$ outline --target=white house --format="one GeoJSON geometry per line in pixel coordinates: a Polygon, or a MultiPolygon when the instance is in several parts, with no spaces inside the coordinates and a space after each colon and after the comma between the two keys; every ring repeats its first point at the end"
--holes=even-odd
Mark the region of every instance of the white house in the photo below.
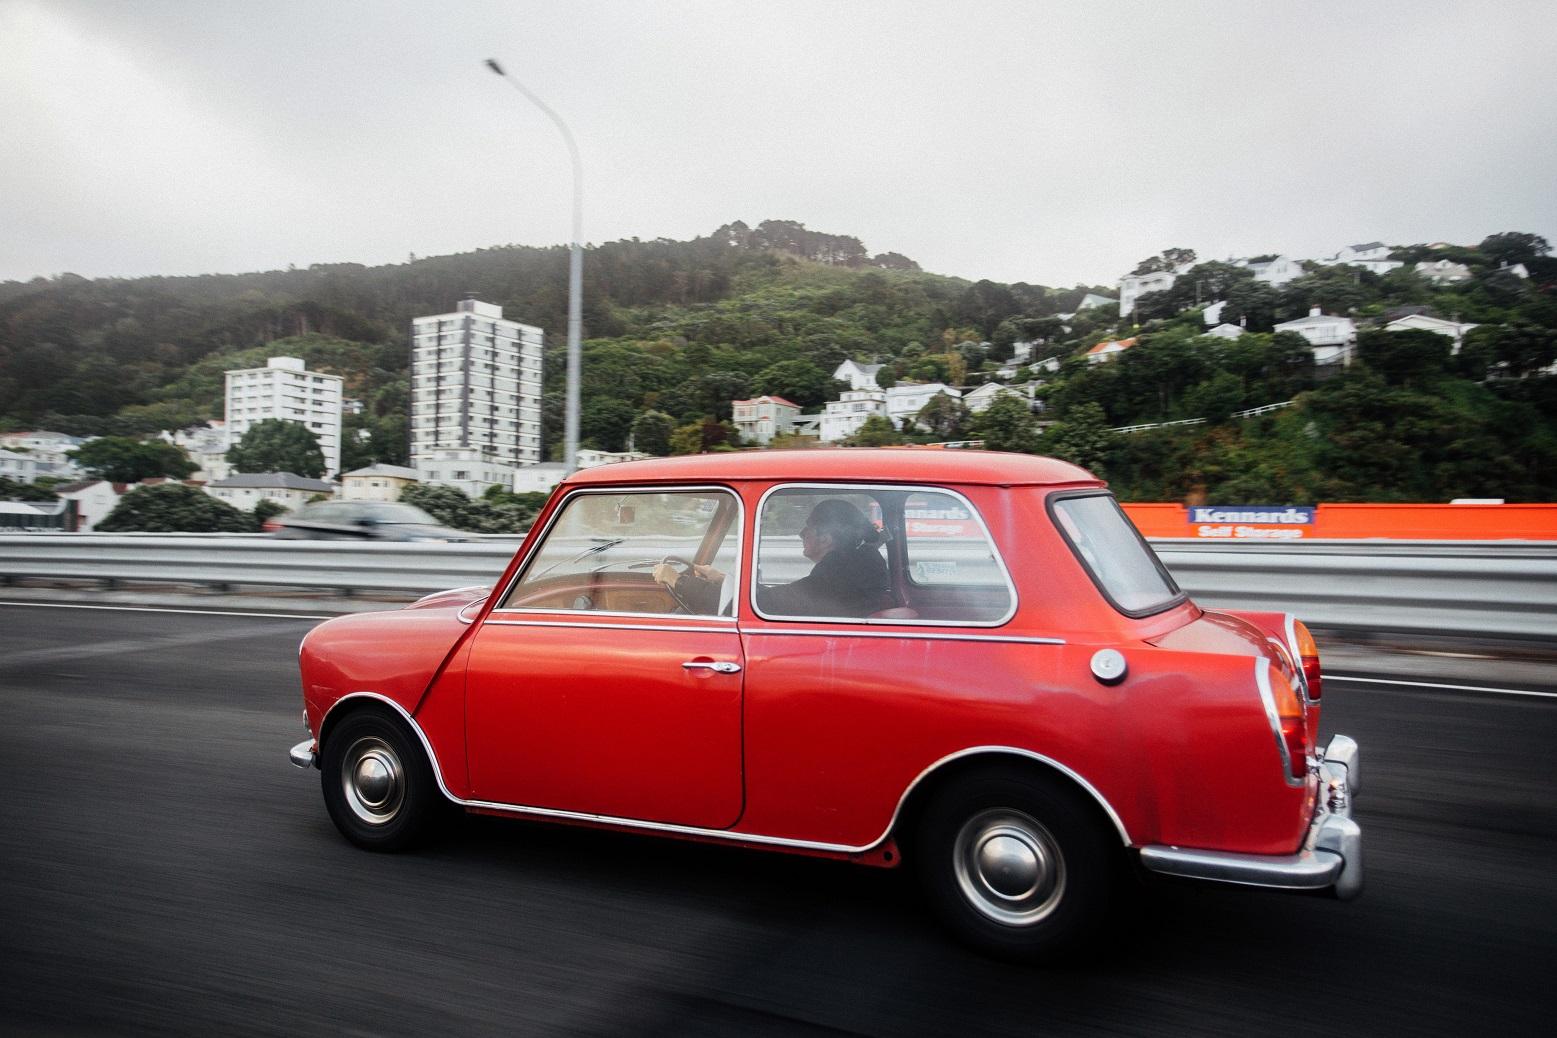
{"type": "Polygon", "coordinates": [[[869,391],[879,388],[876,377],[883,365],[879,364],[861,364],[851,359],[847,359],[838,366],[833,373],[832,377],[837,380],[848,382],[852,390],[869,391]]]}
{"type": "Polygon", "coordinates": [[[885,403],[887,416],[899,429],[910,430],[916,426],[918,412],[934,397],[944,394],[958,400],[961,396],[961,390],[948,386],[942,382],[901,384],[887,389],[885,403]]]}
{"type": "Polygon", "coordinates": [[[48,474],[40,471],[41,463],[35,455],[0,448],[0,477],[23,483],[34,483],[40,474],[48,474]]]}
{"type": "Polygon", "coordinates": [[[1102,342],[1089,349],[1085,355],[1087,362],[1093,364],[1102,363],[1113,359],[1119,354],[1133,347],[1136,343],[1136,338],[1132,337],[1125,339],[1102,342]]]}
{"type": "Polygon", "coordinates": [[[1277,324],[1273,327],[1275,332],[1293,332],[1303,336],[1313,348],[1315,363],[1321,365],[1339,363],[1346,364],[1350,363],[1353,345],[1356,339],[1356,327],[1351,318],[1331,315],[1324,315],[1316,305],[1306,317],[1277,324]]]}
{"type": "Polygon", "coordinates": [[[1255,260],[1235,260],[1236,264],[1244,267],[1252,272],[1257,280],[1274,287],[1278,287],[1303,275],[1304,271],[1301,262],[1285,255],[1277,255],[1272,257],[1255,260]]]}
{"type": "Polygon", "coordinates": [[[283,472],[279,473],[241,474],[206,484],[204,492],[241,510],[249,511],[262,500],[269,500],[291,511],[305,504],[316,495],[335,496],[337,484],[283,472]]]}
{"type": "Polygon", "coordinates": [[[515,472],[512,490],[516,493],[541,492],[550,492],[563,479],[565,467],[561,462],[543,462],[518,467],[515,472]]]}
{"type": "Polygon", "coordinates": [[[821,442],[837,442],[857,432],[867,418],[873,415],[886,416],[886,391],[879,388],[867,390],[853,390],[844,392],[838,400],[826,402],[820,427],[821,442]]]}
{"type": "Polygon", "coordinates": [[[1077,307],[1077,312],[1116,303],[1118,300],[1101,294],[1089,292],[1085,294],[1077,307]]]}
{"type": "Polygon", "coordinates": [[[1465,323],[1433,317],[1423,314],[1411,314],[1389,322],[1383,328],[1387,331],[1420,330],[1430,331],[1451,338],[1454,343],[1453,353],[1458,353],[1465,334],[1479,325],[1472,323],[1465,323]]]}
{"type": "Polygon", "coordinates": [[[1340,250],[1329,262],[1336,265],[1349,265],[1367,269],[1376,274],[1385,274],[1404,265],[1401,261],[1389,259],[1390,247],[1383,243],[1375,242],[1351,245],[1340,250]]]}
{"type": "Polygon", "coordinates": [[[402,490],[418,481],[417,471],[411,468],[384,464],[379,464],[344,473],[341,478],[341,499],[355,501],[398,501],[402,490]]]}
{"type": "Polygon", "coordinates": [[[1212,303],[1204,308],[1201,316],[1206,327],[1213,327],[1222,323],[1221,315],[1227,301],[1223,300],[1212,303]]]}
{"type": "Polygon", "coordinates": [[[753,399],[735,400],[732,405],[733,423],[745,441],[766,445],[778,434],[791,432],[795,418],[800,412],[800,406],[782,397],[774,395],[764,395],[753,399]]]}
{"type": "Polygon", "coordinates": [[[123,485],[117,485],[105,480],[86,480],[73,483],[59,485],[53,488],[57,496],[63,499],[74,500],[77,504],[77,532],[89,532],[117,506],[123,490],[123,485]]]}
{"type": "Polygon", "coordinates": [[[1222,323],[1204,333],[1205,336],[1228,340],[1236,339],[1245,334],[1245,329],[1228,323],[1222,323]]]}
{"type": "Polygon", "coordinates": [[[83,470],[67,454],[95,437],[78,437],[67,434],[43,430],[34,430],[0,435],[0,447],[27,453],[38,463],[37,476],[79,476],[83,470]]]}
{"type": "Polygon", "coordinates": [[[999,398],[1008,396],[1023,400],[1030,408],[1034,406],[1036,389],[1044,383],[1034,381],[1018,385],[1006,385],[990,382],[964,393],[961,399],[971,413],[981,413],[999,398]]]}
{"type": "Polygon", "coordinates": [[[1517,263],[1510,265],[1505,262],[1499,268],[1499,270],[1506,271],[1524,280],[1528,280],[1530,276],[1528,269],[1523,263],[1517,263]]]}
{"type": "Polygon", "coordinates": [[[209,481],[224,479],[232,474],[231,468],[226,459],[226,453],[230,444],[226,422],[219,420],[212,420],[203,425],[192,426],[172,433],[165,431],[160,434],[163,440],[182,448],[198,468],[193,477],[209,481]]]}
{"type": "Polygon", "coordinates": [[[632,461],[645,460],[654,456],[644,452],[632,451],[613,452],[587,448],[583,448],[576,451],[576,464],[579,469],[586,469],[611,464],[632,461]]]}
{"type": "Polygon", "coordinates": [[[1438,285],[1457,284],[1470,280],[1472,276],[1468,266],[1445,259],[1429,262],[1418,262],[1413,269],[1417,274],[1438,285]]]}
{"type": "Polygon", "coordinates": [[[454,486],[472,498],[479,497],[491,486],[512,487],[518,466],[499,461],[493,453],[484,447],[426,449],[414,458],[418,477],[424,484],[454,486]]]}
{"type": "Polygon", "coordinates": [[[1172,287],[1177,275],[1172,271],[1159,271],[1146,274],[1129,274],[1120,278],[1119,284],[1120,290],[1119,305],[1121,318],[1132,312],[1140,296],[1150,292],[1165,291],[1172,287]]]}

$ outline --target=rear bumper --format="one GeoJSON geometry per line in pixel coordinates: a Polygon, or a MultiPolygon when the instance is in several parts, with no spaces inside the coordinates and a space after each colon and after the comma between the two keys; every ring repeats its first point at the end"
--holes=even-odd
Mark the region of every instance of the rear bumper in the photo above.
{"type": "Polygon", "coordinates": [[[1331,890],[1338,899],[1349,900],[1361,892],[1363,876],[1362,838],[1360,828],[1351,816],[1351,804],[1358,787],[1359,753],[1356,742],[1344,735],[1335,735],[1316,763],[1320,782],[1318,804],[1301,849],[1292,855],[1267,856],[1160,845],[1145,846],[1139,851],[1142,865],[1161,874],[1251,886],[1295,890],[1331,890]]]}

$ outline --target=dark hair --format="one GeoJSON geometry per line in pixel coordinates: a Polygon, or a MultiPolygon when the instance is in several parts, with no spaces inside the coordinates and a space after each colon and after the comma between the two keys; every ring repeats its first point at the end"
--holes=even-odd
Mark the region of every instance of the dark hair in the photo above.
{"type": "Polygon", "coordinates": [[[863,515],[855,505],[840,499],[823,499],[813,508],[808,521],[818,534],[829,535],[838,548],[849,550],[861,546],[877,546],[885,539],[883,533],[863,515]]]}

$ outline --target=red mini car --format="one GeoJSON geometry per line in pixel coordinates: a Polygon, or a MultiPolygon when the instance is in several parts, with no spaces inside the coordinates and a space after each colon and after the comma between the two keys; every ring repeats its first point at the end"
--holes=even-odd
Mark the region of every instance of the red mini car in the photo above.
{"type": "Polygon", "coordinates": [[[367,849],[398,849],[416,839],[441,808],[593,825],[918,869],[934,911],[961,937],[989,952],[1036,959],[1088,939],[1131,869],[1263,887],[1358,893],[1362,842],[1349,805],[1358,783],[1357,744],[1342,735],[1318,746],[1321,681],[1317,650],[1305,627],[1286,614],[1203,610],[1187,599],[1098,479],[1067,463],[1015,454],[890,449],[745,452],[627,463],[578,472],[560,486],[495,586],[438,593],[402,610],[340,617],[314,628],[300,649],[308,739],[291,751],[294,764],[320,767],[327,811],[346,838],[367,849]]]}

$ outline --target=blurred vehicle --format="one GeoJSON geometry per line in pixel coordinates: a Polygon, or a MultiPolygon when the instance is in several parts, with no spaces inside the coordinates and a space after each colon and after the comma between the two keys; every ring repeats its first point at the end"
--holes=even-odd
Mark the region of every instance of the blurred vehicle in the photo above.
{"type": "Polygon", "coordinates": [[[470,535],[439,525],[433,517],[420,509],[402,503],[359,501],[329,501],[306,505],[295,512],[266,521],[264,529],[280,539],[382,540],[435,542],[463,542],[471,539],[470,535]]]}
{"type": "Polygon", "coordinates": [[[1099,479],[1068,463],[1013,454],[960,451],[836,450],[734,453],[627,463],[579,471],[564,481],[495,585],[433,594],[402,610],[338,617],[313,628],[300,648],[307,739],[290,751],[294,765],[320,769],[326,810],[345,838],[369,850],[393,850],[415,843],[446,808],[709,841],[918,871],[927,904],[961,939],[991,954],[1052,961],[1107,932],[1100,924],[1124,902],[1117,888],[1147,872],[1258,887],[1357,895],[1362,881],[1362,834],[1351,816],[1359,752],[1345,735],[1319,743],[1321,672],[1313,637],[1290,613],[1202,610],[1182,592],[1099,479]],[[818,590],[841,573],[851,594],[818,590]]]}

